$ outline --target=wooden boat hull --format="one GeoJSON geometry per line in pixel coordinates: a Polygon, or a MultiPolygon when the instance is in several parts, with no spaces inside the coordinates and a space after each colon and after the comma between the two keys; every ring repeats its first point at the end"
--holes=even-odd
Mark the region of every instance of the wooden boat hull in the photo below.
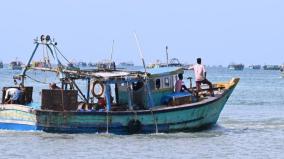
{"type": "Polygon", "coordinates": [[[107,133],[122,134],[145,133],[166,132],[187,131],[198,130],[215,124],[216,123],[223,108],[226,102],[230,96],[239,80],[237,78],[232,85],[222,94],[215,97],[208,97],[211,98],[203,102],[199,102],[195,103],[172,107],[160,108],[153,110],[114,112],[61,112],[41,110],[36,110],[37,124],[37,128],[47,132],[66,133],[107,133]]]}

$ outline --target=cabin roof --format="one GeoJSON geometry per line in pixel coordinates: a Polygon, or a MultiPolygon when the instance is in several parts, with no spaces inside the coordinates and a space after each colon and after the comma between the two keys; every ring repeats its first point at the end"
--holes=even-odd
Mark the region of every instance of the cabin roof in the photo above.
{"type": "MultiPolygon", "coordinates": [[[[158,77],[163,76],[174,75],[185,72],[184,71],[183,68],[179,67],[163,67],[159,68],[151,68],[146,70],[150,78],[153,77],[158,77]]],[[[142,70],[134,71],[122,71],[104,72],[98,72],[90,73],[94,76],[107,78],[116,77],[121,77],[130,76],[134,74],[143,74],[144,70],[145,69],[140,69],[142,70]]]]}
{"type": "MultiPolygon", "coordinates": [[[[80,77],[81,77],[102,78],[115,80],[116,79],[125,79],[125,77],[130,77],[131,79],[140,78],[142,77],[138,75],[143,75],[144,73],[144,69],[134,70],[119,70],[113,71],[109,70],[76,70],[62,69],[63,73],[71,75],[77,75],[80,77]]],[[[163,67],[159,68],[153,68],[147,69],[147,71],[148,77],[152,78],[157,77],[172,75],[174,75],[185,72],[184,71],[183,68],[179,67],[163,67]]],[[[37,70],[48,71],[57,72],[57,70],[56,69],[44,68],[33,67],[33,69],[37,70]]]]}
{"type": "Polygon", "coordinates": [[[119,77],[124,76],[128,76],[131,74],[128,72],[118,71],[114,72],[115,71],[111,72],[96,72],[91,74],[98,77],[101,77],[108,78],[113,77],[119,77]]]}
{"type": "Polygon", "coordinates": [[[163,76],[172,75],[179,74],[184,72],[183,68],[179,67],[162,67],[158,68],[153,68],[147,69],[147,73],[151,74],[150,75],[150,77],[154,77],[163,76]]]}

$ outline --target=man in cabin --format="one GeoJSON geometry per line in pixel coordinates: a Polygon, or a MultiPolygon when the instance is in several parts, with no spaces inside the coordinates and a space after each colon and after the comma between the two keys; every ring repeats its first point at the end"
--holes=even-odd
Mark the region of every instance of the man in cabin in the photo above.
{"type": "Polygon", "coordinates": [[[183,74],[178,74],[178,78],[180,78],[176,81],[175,88],[175,92],[184,92],[185,91],[190,92],[190,91],[185,85],[183,81],[183,74]]]}
{"type": "Polygon", "coordinates": [[[197,93],[198,95],[198,93],[201,89],[201,84],[205,84],[209,85],[209,90],[211,94],[212,98],[214,96],[213,87],[212,88],[212,83],[206,79],[206,73],[205,66],[201,64],[201,58],[197,58],[197,64],[193,65],[194,66],[189,67],[189,70],[194,70],[195,76],[196,85],[197,93]]]}

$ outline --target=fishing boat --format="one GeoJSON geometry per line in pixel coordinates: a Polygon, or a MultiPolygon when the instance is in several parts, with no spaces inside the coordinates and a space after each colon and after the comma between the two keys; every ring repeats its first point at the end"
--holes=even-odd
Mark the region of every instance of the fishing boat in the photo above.
{"type": "Polygon", "coordinates": [[[87,66],[90,67],[96,67],[96,64],[92,62],[89,62],[87,66]]]}
{"type": "Polygon", "coordinates": [[[159,60],[155,60],[157,61],[153,63],[149,65],[148,64],[148,68],[153,68],[168,67],[181,67],[185,69],[187,69],[191,66],[190,65],[179,62],[181,61],[177,58],[173,58],[169,59],[168,54],[168,46],[166,46],[166,62],[164,63],[159,60]]]}
{"type": "Polygon", "coordinates": [[[280,71],[281,71],[282,76],[284,79],[284,64],[282,64],[281,67],[280,71]]]}
{"type": "Polygon", "coordinates": [[[131,62],[121,62],[121,64],[120,62],[118,66],[121,67],[133,67],[135,65],[131,62]]]}
{"type": "Polygon", "coordinates": [[[148,64],[148,68],[154,68],[169,67],[181,67],[185,69],[189,69],[188,68],[190,65],[185,64],[181,63],[180,62],[177,58],[173,58],[169,60],[169,63],[163,63],[159,60],[156,60],[156,62],[149,65],[148,64]]]}
{"type": "Polygon", "coordinates": [[[78,61],[78,65],[81,69],[83,67],[87,67],[87,63],[85,62],[81,62],[83,61],[79,62],[78,61]]]}
{"type": "Polygon", "coordinates": [[[73,61],[67,64],[70,68],[71,67],[82,68],[87,67],[87,63],[82,61],[78,62],[73,61]]]}
{"type": "Polygon", "coordinates": [[[80,70],[80,68],[76,63],[70,62],[72,63],[68,63],[66,69],[73,70],[80,70]]]}
{"type": "Polygon", "coordinates": [[[250,65],[249,68],[252,69],[257,70],[261,69],[261,65],[250,65]]]}
{"type": "Polygon", "coordinates": [[[23,66],[22,62],[21,62],[17,60],[10,62],[9,67],[11,68],[9,69],[16,70],[22,70],[22,64],[23,66]]]}
{"type": "Polygon", "coordinates": [[[228,69],[233,70],[243,70],[244,69],[244,65],[242,64],[230,64],[229,66],[228,64],[228,69]]]}
{"type": "Polygon", "coordinates": [[[284,70],[284,64],[282,64],[281,67],[280,71],[283,72],[284,70]]]}
{"type": "Polygon", "coordinates": [[[116,65],[114,61],[110,60],[103,60],[101,61],[96,63],[95,65],[97,69],[102,70],[100,69],[107,70],[115,70],[116,69],[116,65]]]}
{"type": "Polygon", "coordinates": [[[0,61],[0,68],[3,68],[4,66],[2,61],[0,61]]]}
{"type": "MultiPolygon", "coordinates": [[[[174,84],[177,79],[177,75],[185,72],[181,67],[168,67],[147,69],[132,71],[112,69],[76,70],[69,70],[58,60],[57,68],[46,68],[26,67],[20,75],[16,79],[20,80],[22,87],[25,83],[26,72],[32,70],[38,70],[55,72],[60,75],[61,83],[61,89],[42,89],[42,95],[41,104],[32,103],[32,97],[33,87],[26,86],[19,104],[0,104],[0,129],[27,130],[37,130],[54,133],[103,133],[126,134],[167,132],[195,131],[213,126],[217,121],[226,102],[239,82],[239,78],[233,78],[226,82],[219,82],[214,84],[214,90],[215,96],[210,96],[208,92],[208,88],[203,88],[197,95],[195,87],[188,87],[192,92],[174,92],[174,84]],[[77,86],[77,82],[81,80],[86,81],[87,88],[86,93],[77,86]]],[[[57,46],[54,41],[35,41],[36,48],[40,45],[48,45],[51,53],[56,58],[60,55],[56,55],[57,46]]],[[[2,103],[4,103],[5,92],[9,87],[3,89],[2,103]]],[[[35,49],[30,59],[32,59],[37,49],[35,49]]],[[[29,66],[29,60],[26,66],[29,66]]]]}
{"type": "Polygon", "coordinates": [[[47,63],[48,62],[38,61],[33,61],[32,63],[32,67],[41,67],[46,68],[51,67],[51,64],[47,63]]]}
{"type": "Polygon", "coordinates": [[[281,66],[279,65],[264,65],[263,68],[265,70],[280,70],[281,68],[281,66]]]}

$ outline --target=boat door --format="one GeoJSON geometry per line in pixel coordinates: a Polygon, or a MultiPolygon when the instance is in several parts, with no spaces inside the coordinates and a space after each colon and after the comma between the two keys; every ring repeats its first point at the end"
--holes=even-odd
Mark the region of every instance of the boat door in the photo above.
{"type": "Polygon", "coordinates": [[[145,91],[144,82],[142,81],[136,81],[138,82],[133,82],[133,103],[135,108],[133,109],[144,109],[145,107],[145,91]]]}

